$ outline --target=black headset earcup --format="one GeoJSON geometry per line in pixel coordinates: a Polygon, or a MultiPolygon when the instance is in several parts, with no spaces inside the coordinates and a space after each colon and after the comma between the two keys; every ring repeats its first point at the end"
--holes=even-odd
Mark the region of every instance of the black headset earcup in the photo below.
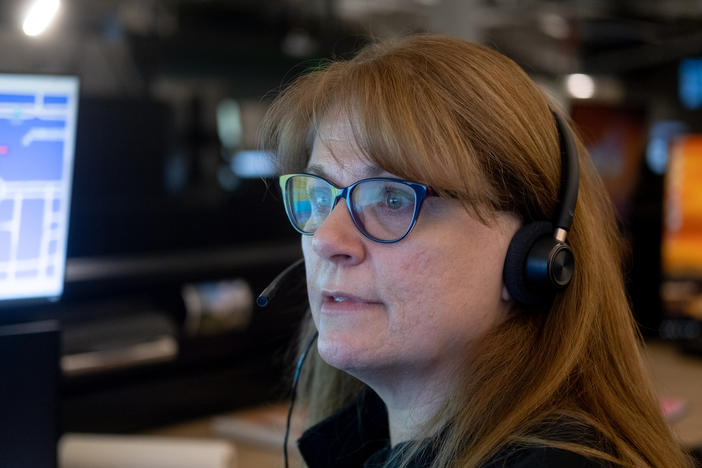
{"type": "Polygon", "coordinates": [[[527,277],[527,261],[533,248],[545,240],[553,243],[553,227],[550,222],[540,221],[526,224],[517,231],[511,241],[506,254],[503,273],[503,280],[511,296],[516,302],[527,305],[541,304],[547,300],[549,295],[544,293],[543,288],[535,287],[534,282],[527,277]]]}

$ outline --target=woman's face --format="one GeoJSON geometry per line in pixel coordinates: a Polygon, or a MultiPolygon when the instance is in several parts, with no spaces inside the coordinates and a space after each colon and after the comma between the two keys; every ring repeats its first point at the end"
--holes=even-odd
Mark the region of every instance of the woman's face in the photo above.
{"type": "MultiPolygon", "coordinates": [[[[488,330],[506,317],[508,305],[503,294],[502,272],[507,245],[520,224],[517,217],[500,213],[488,227],[472,215],[456,200],[427,197],[414,228],[407,237],[397,243],[381,244],[364,237],[354,225],[344,202],[339,202],[313,236],[303,236],[302,244],[306,265],[309,300],[314,321],[319,332],[318,351],[326,362],[363,380],[420,376],[424,378],[446,377],[452,366],[466,361],[474,350],[471,345],[488,330]]],[[[364,159],[354,141],[351,128],[345,119],[327,119],[319,129],[307,170],[317,173],[341,188],[364,178],[375,176],[395,176],[379,169],[364,159]]]]}

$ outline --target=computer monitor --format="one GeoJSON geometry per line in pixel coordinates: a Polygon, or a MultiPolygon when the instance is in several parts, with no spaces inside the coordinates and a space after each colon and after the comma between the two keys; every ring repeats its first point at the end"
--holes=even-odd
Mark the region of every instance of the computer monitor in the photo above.
{"type": "Polygon", "coordinates": [[[694,339],[702,343],[702,252],[702,190],[699,183],[702,172],[702,134],[689,134],[678,138],[672,143],[665,183],[664,202],[664,220],[662,242],[662,263],[664,279],[662,291],[667,317],[690,320],[670,321],[666,322],[664,330],[666,337],[694,339]]]}
{"type": "Polygon", "coordinates": [[[31,299],[58,298],[63,290],[77,115],[79,82],[77,77],[63,76],[0,74],[0,304],[31,299]]]}
{"type": "Polygon", "coordinates": [[[702,135],[686,135],[677,139],[672,146],[665,188],[665,214],[663,240],[663,267],[668,277],[700,280],[702,276],[702,191],[699,184],[702,176],[702,135]]]}

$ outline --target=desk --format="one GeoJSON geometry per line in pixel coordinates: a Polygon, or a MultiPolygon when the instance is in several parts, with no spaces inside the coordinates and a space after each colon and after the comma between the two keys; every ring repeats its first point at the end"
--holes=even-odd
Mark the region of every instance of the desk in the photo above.
{"type": "Polygon", "coordinates": [[[687,409],[681,417],[671,423],[672,428],[678,435],[684,446],[689,447],[702,446],[702,356],[693,356],[680,353],[676,348],[669,343],[661,342],[649,342],[645,349],[645,357],[648,363],[654,387],[658,395],[662,397],[679,397],[687,400],[687,409]]]}
{"type": "MultiPolygon", "coordinates": [[[[282,448],[285,419],[287,412],[287,404],[283,403],[279,405],[273,405],[241,411],[229,414],[192,421],[151,431],[148,434],[171,437],[220,438],[234,442],[237,452],[238,468],[279,468],[283,465],[282,448]],[[227,431],[217,430],[228,419],[235,420],[241,423],[236,431],[230,431],[228,436],[222,434],[227,431]],[[252,425],[252,431],[260,434],[242,434],[243,426],[248,423],[252,425]],[[270,429],[266,437],[259,437],[262,429],[270,429]],[[255,444],[251,439],[268,439],[255,444]],[[261,421],[269,422],[262,425],[261,421]],[[274,422],[271,429],[270,421],[274,422]]],[[[296,449],[291,447],[289,451],[290,461],[290,466],[296,468],[301,466],[301,461],[296,449]]],[[[293,441],[298,437],[291,435],[290,439],[293,441]]]]}
{"type": "MultiPolygon", "coordinates": [[[[672,422],[672,426],[683,444],[689,447],[702,445],[702,357],[689,356],[680,353],[670,343],[660,342],[649,342],[645,349],[644,356],[648,364],[656,392],[662,397],[680,397],[687,400],[687,411],[676,421],[672,422]]],[[[239,468],[278,468],[282,466],[281,433],[280,444],[264,446],[239,440],[235,436],[231,440],[237,445],[239,468]]],[[[149,432],[153,434],[180,437],[217,437],[213,429],[216,423],[216,418],[207,418],[149,432]]],[[[227,415],[236,418],[255,418],[257,413],[270,412],[271,406],[261,410],[254,409],[227,415]]],[[[291,450],[291,466],[296,468],[300,464],[295,450],[291,450]]],[[[285,406],[281,406],[273,410],[279,412],[284,417],[285,406]]]]}

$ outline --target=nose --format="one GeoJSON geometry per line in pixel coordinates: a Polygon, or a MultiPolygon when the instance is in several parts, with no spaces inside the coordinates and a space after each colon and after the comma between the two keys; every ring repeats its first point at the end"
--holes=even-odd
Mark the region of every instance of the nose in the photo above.
{"type": "Polygon", "coordinates": [[[354,224],[346,204],[342,198],[335,206],[327,217],[316,231],[311,241],[312,249],[321,257],[340,265],[349,266],[362,262],[365,257],[365,237],[358,230],[354,224]]]}

